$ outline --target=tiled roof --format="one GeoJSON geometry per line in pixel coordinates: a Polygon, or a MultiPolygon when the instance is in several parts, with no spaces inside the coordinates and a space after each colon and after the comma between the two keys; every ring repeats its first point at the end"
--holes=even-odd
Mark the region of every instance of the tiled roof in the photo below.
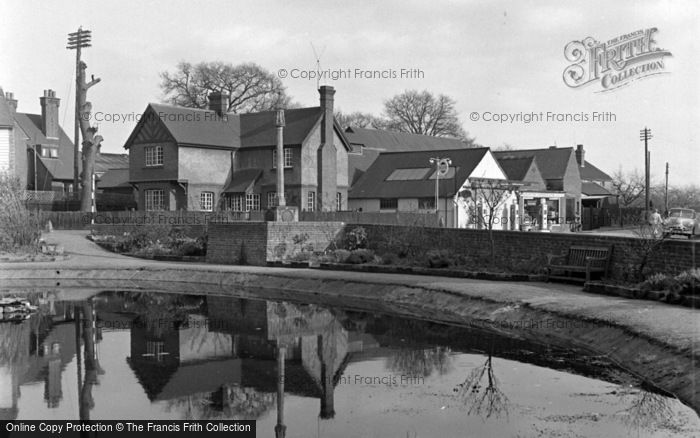
{"type": "Polygon", "coordinates": [[[580,178],[585,181],[611,181],[612,179],[609,175],[587,161],[584,161],[585,167],[579,167],[580,174],[580,178]]]}
{"type": "Polygon", "coordinates": [[[572,153],[574,148],[569,147],[567,148],[554,148],[532,149],[505,151],[497,151],[493,152],[496,158],[499,162],[503,159],[508,158],[523,158],[534,157],[542,176],[545,180],[558,179],[563,179],[572,153]]]}
{"type": "Polygon", "coordinates": [[[130,187],[129,182],[129,168],[113,168],[104,172],[97,183],[97,187],[101,189],[106,188],[115,188],[130,187]]]}
{"type": "Polygon", "coordinates": [[[129,165],[129,158],[127,154],[102,153],[98,153],[95,160],[95,164],[94,171],[98,174],[106,172],[111,169],[116,169],[127,168],[129,165]]]}
{"type": "Polygon", "coordinates": [[[357,182],[352,188],[348,198],[415,198],[435,196],[435,180],[429,178],[433,174],[432,169],[425,178],[417,180],[385,180],[397,169],[426,168],[435,168],[429,162],[430,158],[436,156],[448,156],[452,161],[452,167],[456,168],[456,177],[441,179],[439,186],[439,197],[446,197],[453,196],[460,187],[462,183],[466,180],[488,152],[488,148],[465,148],[459,149],[437,151],[391,152],[380,154],[364,175],[357,182]]]}
{"type": "Polygon", "coordinates": [[[230,182],[224,190],[225,193],[246,193],[258,179],[261,176],[262,170],[253,168],[249,169],[243,169],[235,171],[230,182]]]}
{"type": "Polygon", "coordinates": [[[584,195],[593,196],[612,196],[612,193],[603,187],[595,183],[589,182],[582,182],[581,187],[581,191],[584,195]]]}
{"type": "Polygon", "coordinates": [[[347,129],[345,133],[351,144],[356,145],[362,145],[366,148],[376,149],[382,152],[392,152],[437,150],[456,149],[461,149],[466,148],[465,143],[458,139],[454,138],[429,136],[376,129],[351,127],[347,129]]]}
{"type": "Polygon", "coordinates": [[[500,157],[496,156],[498,162],[509,180],[514,181],[521,181],[525,179],[528,171],[532,165],[533,160],[535,159],[534,156],[517,158],[500,157]]]}
{"type": "Polygon", "coordinates": [[[15,114],[15,120],[28,138],[28,145],[59,145],[58,158],[50,158],[38,157],[50,173],[55,180],[73,180],[74,169],[73,168],[74,150],[72,141],[68,137],[61,127],[59,130],[59,139],[49,139],[45,137],[41,129],[42,120],[42,116],[38,114],[18,113],[15,114]]]}
{"type": "MultiPolygon", "coordinates": [[[[240,147],[240,120],[238,115],[230,114],[225,117],[218,117],[214,111],[161,104],[152,103],[148,106],[155,112],[155,116],[162,121],[177,143],[181,144],[236,148],[240,147]]],[[[144,118],[148,115],[148,110],[144,114],[144,118]]],[[[131,137],[126,143],[130,143],[131,137]]]]}
{"type": "MultiPolygon", "coordinates": [[[[265,111],[256,113],[240,114],[241,134],[241,147],[247,147],[266,146],[275,145],[277,142],[275,122],[276,118],[276,111],[265,111]]],[[[285,111],[285,126],[283,132],[284,145],[301,145],[316,124],[320,120],[322,113],[320,107],[313,107],[309,108],[291,109],[285,111]]]]}

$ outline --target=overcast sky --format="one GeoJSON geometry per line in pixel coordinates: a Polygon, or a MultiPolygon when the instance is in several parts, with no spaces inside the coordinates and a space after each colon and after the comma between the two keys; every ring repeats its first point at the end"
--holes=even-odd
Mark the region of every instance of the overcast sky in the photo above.
{"type": "MultiPolygon", "coordinates": [[[[0,85],[18,98],[20,112],[40,112],[38,97],[49,87],[61,98],[61,124],[72,138],[74,53],[66,50],[66,35],[81,26],[92,31],[94,45],[83,54],[89,73],[103,80],[88,92],[94,110],[106,113],[141,113],[149,102],[161,101],[158,72],[171,69],[180,61],[254,62],[271,71],[315,70],[313,44],[321,55],[321,69],[383,70],[420,69],[423,77],[399,79],[345,79],[321,81],[336,88],[336,107],[346,112],[359,111],[380,114],[384,100],[407,89],[427,90],[454,97],[464,128],[481,144],[494,147],[507,143],[516,148],[584,145],[587,159],[610,174],[619,168],[643,170],[644,157],[638,131],[646,125],[652,129],[652,175],[661,182],[666,161],[670,162],[670,185],[700,184],[698,141],[700,106],[700,54],[697,50],[700,25],[699,1],[598,1],[572,2],[550,1],[429,2],[309,1],[175,1],[45,2],[23,0],[6,2],[0,17],[0,37],[3,59],[0,69],[0,85]],[[563,84],[562,73],[570,63],[563,57],[565,44],[591,36],[600,42],[652,26],[659,29],[655,36],[657,46],[673,53],[664,59],[666,74],[651,76],[612,92],[600,93],[600,83],[573,89],[563,84]],[[506,123],[484,122],[484,113],[567,113],[592,115],[593,111],[615,114],[615,121],[506,123]],[[470,121],[471,112],[479,113],[479,121],[470,121]]],[[[105,152],[120,152],[135,123],[103,123],[99,125],[105,152]]],[[[287,78],[283,81],[293,99],[307,107],[319,104],[315,80],[287,78]]]]}

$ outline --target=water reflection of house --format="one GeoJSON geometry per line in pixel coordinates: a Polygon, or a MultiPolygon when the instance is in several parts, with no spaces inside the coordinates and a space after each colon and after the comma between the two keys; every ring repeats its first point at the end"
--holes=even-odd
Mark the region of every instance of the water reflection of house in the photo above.
{"type": "Polygon", "coordinates": [[[57,408],[63,398],[62,375],[67,365],[75,356],[75,326],[72,320],[72,313],[68,304],[49,301],[42,308],[42,312],[34,315],[20,323],[4,323],[0,324],[0,394],[0,419],[5,420],[15,419],[18,413],[17,404],[20,394],[20,386],[44,381],[44,398],[49,408],[57,408]]]}
{"type": "Polygon", "coordinates": [[[178,326],[170,320],[160,320],[153,322],[156,326],[151,325],[140,319],[135,319],[131,325],[131,355],[127,360],[146,392],[150,400],[169,400],[194,394],[214,392],[220,389],[222,385],[240,383],[241,377],[241,362],[233,353],[233,340],[230,334],[214,332],[208,329],[206,316],[191,314],[178,326]]]}

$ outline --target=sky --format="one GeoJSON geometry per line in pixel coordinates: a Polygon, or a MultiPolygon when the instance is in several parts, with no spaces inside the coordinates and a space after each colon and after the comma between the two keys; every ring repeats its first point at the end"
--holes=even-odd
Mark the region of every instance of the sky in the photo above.
{"type": "Polygon", "coordinates": [[[95,113],[103,114],[99,127],[105,152],[124,153],[123,145],[137,122],[108,122],[106,114],[141,114],[148,103],[162,101],[159,72],[173,69],[181,61],[253,62],[276,74],[287,72],[283,82],[292,98],[304,106],[318,106],[317,80],[299,77],[316,69],[316,51],[323,72],[351,71],[339,79],[326,78],[319,83],[336,87],[335,106],[344,112],[359,111],[380,114],[385,100],[408,89],[423,90],[452,97],[465,130],[484,146],[496,147],[508,144],[515,148],[585,145],[586,159],[609,173],[644,169],[644,145],[639,139],[639,130],[649,126],[653,136],[649,144],[653,182],[663,181],[665,162],[669,162],[669,185],[700,184],[698,135],[700,108],[700,55],[696,50],[700,26],[700,2],[694,1],[405,1],[162,1],[5,1],[0,20],[0,87],[15,94],[22,112],[40,112],[39,97],[50,87],[61,98],[60,123],[72,138],[75,52],[66,50],[66,35],[81,26],[92,31],[92,46],[83,52],[88,72],[103,80],[87,92],[95,113]],[[599,82],[572,89],[564,83],[563,72],[571,63],[563,52],[568,43],[590,37],[601,42],[653,27],[656,46],[672,54],[663,58],[663,73],[647,77],[605,93],[599,82]],[[358,71],[382,71],[385,77],[366,77],[358,71]],[[494,121],[493,113],[509,115],[504,122],[494,121]],[[543,115],[525,124],[525,114],[543,115]],[[401,79],[401,69],[415,74],[401,79]]]}

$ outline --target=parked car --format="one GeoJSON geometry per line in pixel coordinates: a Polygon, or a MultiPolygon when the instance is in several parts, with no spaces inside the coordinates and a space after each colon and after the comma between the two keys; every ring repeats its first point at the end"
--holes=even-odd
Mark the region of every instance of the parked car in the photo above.
{"type": "Polygon", "coordinates": [[[675,235],[686,235],[690,239],[698,230],[698,219],[697,214],[694,210],[685,208],[673,208],[669,210],[668,217],[664,220],[663,229],[664,236],[675,235]]]}

